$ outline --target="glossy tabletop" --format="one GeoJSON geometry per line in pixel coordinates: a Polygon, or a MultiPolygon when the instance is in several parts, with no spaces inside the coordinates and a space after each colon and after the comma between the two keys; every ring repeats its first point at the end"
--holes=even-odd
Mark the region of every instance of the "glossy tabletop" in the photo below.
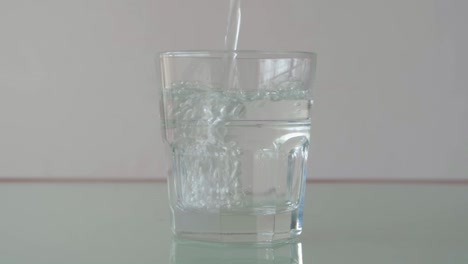
{"type": "Polygon", "coordinates": [[[249,246],[212,245],[174,241],[169,230],[169,218],[165,183],[0,183],[0,264],[21,264],[26,263],[43,264],[88,264],[92,263],[107,264],[131,264],[242,263],[309,263],[313,264],[418,263],[468,263],[468,185],[366,184],[309,184],[307,188],[304,217],[304,232],[296,242],[272,247],[257,248],[249,246]]]}

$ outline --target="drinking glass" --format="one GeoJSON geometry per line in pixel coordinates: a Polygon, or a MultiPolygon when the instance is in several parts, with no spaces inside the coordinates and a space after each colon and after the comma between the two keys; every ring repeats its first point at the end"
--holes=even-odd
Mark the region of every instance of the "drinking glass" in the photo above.
{"type": "Polygon", "coordinates": [[[161,121],[169,168],[167,177],[172,218],[172,230],[177,237],[218,242],[242,242],[269,243],[296,237],[302,230],[302,218],[310,128],[310,117],[312,101],[311,91],[315,75],[316,54],[307,52],[221,51],[182,51],[161,53],[160,57],[162,77],[161,98],[161,121]]]}

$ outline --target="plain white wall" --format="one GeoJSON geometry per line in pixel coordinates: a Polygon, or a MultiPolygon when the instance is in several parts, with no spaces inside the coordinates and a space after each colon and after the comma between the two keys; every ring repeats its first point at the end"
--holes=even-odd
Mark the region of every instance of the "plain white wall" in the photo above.
{"type": "MultiPolygon", "coordinates": [[[[1,0],[0,5],[0,177],[126,177],[139,178],[164,177],[162,145],[159,128],[157,80],[154,56],[160,51],[182,49],[222,49],[229,0],[1,0]]],[[[315,100],[309,176],[315,178],[468,178],[468,61],[467,0],[243,0],[243,18],[239,49],[295,50],[316,51],[319,56],[315,100]]]]}

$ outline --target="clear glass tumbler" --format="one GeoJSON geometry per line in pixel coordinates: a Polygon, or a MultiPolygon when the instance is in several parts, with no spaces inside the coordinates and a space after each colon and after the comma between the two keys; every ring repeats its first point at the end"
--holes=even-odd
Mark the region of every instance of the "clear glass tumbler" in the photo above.
{"type": "Polygon", "coordinates": [[[242,242],[269,243],[296,237],[302,230],[302,215],[310,130],[311,90],[315,73],[316,55],[308,52],[210,51],[186,51],[180,52],[165,52],[160,55],[162,73],[161,104],[161,115],[163,134],[169,160],[168,183],[173,232],[177,237],[218,242],[242,242]]]}

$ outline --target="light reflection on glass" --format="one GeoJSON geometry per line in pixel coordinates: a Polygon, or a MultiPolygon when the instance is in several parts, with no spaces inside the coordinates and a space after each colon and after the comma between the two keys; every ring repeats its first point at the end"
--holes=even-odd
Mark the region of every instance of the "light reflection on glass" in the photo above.
{"type": "Polygon", "coordinates": [[[274,89],[283,82],[288,82],[300,80],[299,76],[302,76],[304,71],[307,71],[309,66],[307,62],[300,60],[292,58],[284,58],[286,59],[265,60],[259,61],[259,67],[258,71],[263,73],[260,77],[259,83],[266,85],[266,89],[274,89]]]}

